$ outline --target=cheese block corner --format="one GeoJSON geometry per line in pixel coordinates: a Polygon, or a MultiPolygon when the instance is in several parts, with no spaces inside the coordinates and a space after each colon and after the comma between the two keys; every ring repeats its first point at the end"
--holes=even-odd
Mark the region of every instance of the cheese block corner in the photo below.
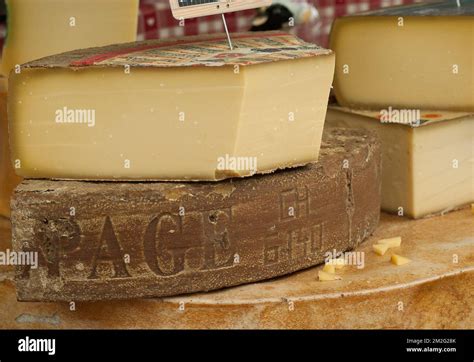
{"type": "Polygon", "coordinates": [[[139,0],[77,0],[73,1],[57,0],[6,0],[8,18],[7,21],[8,25],[7,36],[2,55],[0,66],[0,74],[7,76],[18,65],[53,54],[59,53],[71,50],[105,45],[122,42],[128,42],[136,40],[138,21],[138,8],[139,0]]]}
{"type": "Polygon", "coordinates": [[[333,25],[330,37],[330,47],[337,54],[334,84],[334,91],[339,104],[346,107],[364,109],[377,109],[390,106],[400,108],[434,109],[460,111],[474,111],[474,0],[461,1],[462,6],[458,8],[455,1],[412,5],[382,9],[336,19],[333,25]]]}
{"type": "Polygon", "coordinates": [[[474,201],[474,115],[469,113],[430,111],[421,111],[418,126],[396,123],[383,123],[378,118],[378,111],[369,111],[353,110],[331,104],[327,112],[326,127],[342,127],[363,129],[377,132],[382,145],[382,209],[392,213],[413,218],[420,218],[432,215],[445,213],[466,206],[474,201]]]}
{"type": "Polygon", "coordinates": [[[335,61],[332,52],[284,33],[234,33],[235,50],[230,52],[223,34],[177,39],[140,42],[74,51],[34,61],[23,66],[20,74],[10,76],[11,97],[9,103],[13,157],[22,166],[16,171],[24,177],[37,178],[111,180],[213,180],[271,172],[277,169],[304,165],[317,160],[335,61]]]}

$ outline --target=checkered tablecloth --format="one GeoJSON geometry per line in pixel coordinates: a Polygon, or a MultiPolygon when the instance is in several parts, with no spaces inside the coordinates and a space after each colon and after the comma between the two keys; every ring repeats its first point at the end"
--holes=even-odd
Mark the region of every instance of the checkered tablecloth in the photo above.
{"type": "MultiPolygon", "coordinates": [[[[142,0],[139,25],[139,39],[165,38],[204,33],[224,32],[221,16],[212,16],[186,20],[184,27],[179,26],[179,22],[172,17],[169,5],[169,0],[142,0]]],[[[329,32],[334,18],[340,16],[385,7],[419,2],[419,0],[307,0],[316,7],[319,12],[319,18],[313,22],[295,27],[294,33],[306,41],[316,43],[323,46],[327,46],[329,32]]],[[[240,12],[226,14],[226,19],[231,32],[247,31],[255,14],[255,10],[249,10],[240,12]]]]}
{"type": "MultiPolygon", "coordinates": [[[[219,16],[212,16],[186,20],[184,28],[172,16],[168,0],[141,0],[139,19],[138,36],[139,40],[159,38],[178,37],[186,35],[194,35],[204,33],[224,32],[222,21],[219,16]]],[[[294,33],[306,41],[316,43],[323,46],[327,46],[328,36],[334,17],[390,6],[415,3],[421,0],[309,0],[318,10],[320,15],[318,19],[313,22],[298,26],[293,29],[294,33]]],[[[255,10],[248,10],[225,15],[231,32],[247,31],[255,14],[255,10]]],[[[3,43],[6,33],[6,24],[0,24],[0,47],[3,47],[3,43]]]]}

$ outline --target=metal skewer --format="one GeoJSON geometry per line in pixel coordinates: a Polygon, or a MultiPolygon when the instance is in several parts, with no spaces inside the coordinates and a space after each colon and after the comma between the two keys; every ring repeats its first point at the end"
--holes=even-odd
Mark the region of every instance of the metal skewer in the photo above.
{"type": "Polygon", "coordinates": [[[228,42],[230,50],[232,50],[234,49],[233,46],[229,31],[228,30],[228,29],[224,13],[222,13],[222,18],[225,30],[227,37],[228,42]]]}

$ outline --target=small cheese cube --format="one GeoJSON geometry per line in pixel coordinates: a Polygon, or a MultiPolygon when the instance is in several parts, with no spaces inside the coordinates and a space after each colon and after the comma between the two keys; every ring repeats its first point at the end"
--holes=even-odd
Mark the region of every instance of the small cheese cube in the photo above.
{"type": "Polygon", "coordinates": [[[376,254],[381,255],[381,256],[385,254],[385,252],[389,249],[389,245],[385,244],[375,244],[374,246],[373,244],[373,249],[376,254]]]}
{"type": "Polygon", "coordinates": [[[335,274],[328,273],[324,271],[319,271],[318,273],[318,277],[320,281],[329,281],[340,280],[343,279],[339,276],[338,276],[335,274]]]}
{"type": "Polygon", "coordinates": [[[391,258],[391,262],[396,265],[398,266],[406,264],[411,262],[411,260],[405,257],[395,254],[393,254],[391,258]]]}
{"type": "Polygon", "coordinates": [[[401,237],[394,237],[392,238],[382,239],[378,241],[378,245],[379,244],[387,245],[389,249],[390,248],[396,247],[400,247],[401,243],[401,237]]]}
{"type": "Polygon", "coordinates": [[[324,268],[323,266],[323,271],[329,273],[334,274],[335,272],[335,266],[332,264],[325,264],[324,268]]]}

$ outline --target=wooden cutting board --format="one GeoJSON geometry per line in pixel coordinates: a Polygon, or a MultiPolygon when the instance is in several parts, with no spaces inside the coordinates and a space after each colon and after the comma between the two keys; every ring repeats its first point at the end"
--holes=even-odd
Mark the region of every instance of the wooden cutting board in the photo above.
{"type": "MultiPolygon", "coordinates": [[[[17,302],[15,292],[12,269],[0,266],[0,328],[403,328],[474,328],[474,215],[467,209],[440,216],[416,221],[389,215],[383,214],[380,226],[372,237],[356,250],[365,252],[365,269],[347,266],[340,274],[344,280],[330,282],[317,281],[319,266],[285,277],[219,291],[171,298],[76,303],[73,311],[69,303],[49,303],[17,302]],[[390,263],[390,250],[384,257],[372,253],[372,244],[380,239],[394,236],[402,236],[402,247],[396,252],[413,260],[410,264],[398,267],[390,263]]],[[[10,247],[8,221],[4,220],[0,222],[0,250],[10,247]]]]}

